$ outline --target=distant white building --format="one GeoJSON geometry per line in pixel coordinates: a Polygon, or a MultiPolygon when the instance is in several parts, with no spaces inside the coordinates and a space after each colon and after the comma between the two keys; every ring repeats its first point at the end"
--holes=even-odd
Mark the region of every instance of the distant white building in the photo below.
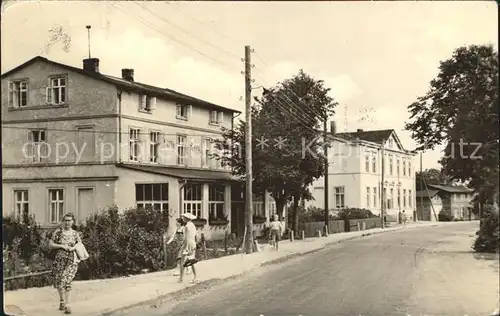
{"type": "MultiPolygon", "coordinates": [[[[368,209],[374,214],[380,214],[382,202],[386,204],[387,221],[397,221],[399,211],[405,210],[408,218],[413,217],[416,205],[415,186],[415,167],[414,158],[415,154],[405,149],[393,129],[366,131],[359,129],[355,132],[347,133],[338,133],[328,153],[329,169],[328,187],[329,205],[331,211],[347,208],[361,208],[368,209]],[[384,184],[382,184],[382,159],[381,146],[385,140],[385,175],[384,184]],[[385,192],[385,202],[381,198],[382,187],[385,192]]],[[[306,205],[324,208],[324,178],[322,177],[314,181],[310,189],[315,200],[308,201],[306,205]]]]}

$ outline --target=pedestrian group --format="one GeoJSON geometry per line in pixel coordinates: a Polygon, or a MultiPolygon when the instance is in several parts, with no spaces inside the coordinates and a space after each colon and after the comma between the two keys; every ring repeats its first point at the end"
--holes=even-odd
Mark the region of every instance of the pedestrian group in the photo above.
{"type": "MultiPolygon", "coordinates": [[[[88,259],[89,255],[84,246],[81,239],[80,232],[73,229],[75,222],[75,216],[71,213],[64,214],[62,226],[55,230],[50,239],[48,245],[53,261],[53,266],[52,271],[54,286],[58,292],[60,301],[59,310],[64,311],[65,314],[71,314],[70,302],[71,284],[77,273],[79,262],[88,259]]],[[[196,233],[197,231],[193,221],[197,217],[190,213],[184,213],[176,220],[177,228],[175,232],[166,243],[168,245],[175,239],[179,245],[176,256],[176,263],[179,270],[173,274],[179,276],[178,282],[182,284],[185,274],[189,274],[189,269],[185,269],[190,267],[193,275],[192,283],[197,283],[197,277],[195,265],[197,263],[196,254],[197,242],[196,233]]],[[[278,243],[283,232],[283,228],[278,215],[274,215],[273,219],[268,226],[270,243],[275,250],[278,250],[278,243]]]]}

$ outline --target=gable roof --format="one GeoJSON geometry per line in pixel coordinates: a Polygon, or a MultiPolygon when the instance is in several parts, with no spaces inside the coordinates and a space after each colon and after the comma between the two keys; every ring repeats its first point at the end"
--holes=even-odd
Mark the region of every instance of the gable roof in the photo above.
{"type": "Polygon", "coordinates": [[[422,191],[417,191],[416,194],[416,198],[423,198],[421,197],[427,198],[431,198],[435,196],[439,191],[437,190],[424,190],[422,191]]]}
{"type": "Polygon", "coordinates": [[[167,88],[162,88],[149,85],[133,81],[128,81],[121,78],[103,74],[96,72],[89,72],[79,68],[56,62],[40,56],[37,56],[24,63],[8,71],[1,75],[2,79],[11,74],[36,62],[40,61],[55,65],[80,74],[115,85],[125,90],[139,92],[146,92],[154,96],[174,101],[195,104],[202,107],[235,113],[242,113],[239,111],[209,102],[187,95],[178,92],[167,88]]]}
{"type": "Polygon", "coordinates": [[[461,186],[442,185],[428,184],[427,185],[427,186],[438,190],[443,191],[450,193],[472,193],[474,190],[461,186]]]}
{"type": "Polygon", "coordinates": [[[337,133],[336,136],[343,138],[350,139],[358,139],[364,141],[380,144],[384,141],[386,141],[392,136],[395,140],[398,146],[403,150],[405,150],[401,142],[394,129],[385,129],[383,130],[374,130],[368,131],[362,130],[354,132],[337,133]]]}

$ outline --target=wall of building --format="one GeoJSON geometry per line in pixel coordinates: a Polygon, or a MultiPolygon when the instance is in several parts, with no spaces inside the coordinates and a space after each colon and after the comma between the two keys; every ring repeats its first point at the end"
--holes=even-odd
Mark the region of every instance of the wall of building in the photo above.
{"type": "MultiPolygon", "coordinates": [[[[367,208],[375,214],[380,214],[381,202],[381,171],[382,165],[381,152],[375,144],[362,143],[362,145],[355,145],[336,141],[329,153],[329,208],[335,208],[334,187],[344,185],[345,191],[346,207],[367,208]],[[370,203],[367,203],[366,192],[368,186],[370,190],[370,203]],[[369,156],[369,167],[366,171],[365,156],[369,156]],[[372,188],[376,188],[376,199],[374,204],[374,192],[372,188]],[[375,170],[373,166],[373,158],[375,158],[375,170]]],[[[403,209],[412,217],[416,206],[415,187],[415,174],[413,156],[402,152],[394,141],[392,148],[387,144],[385,167],[385,180],[389,195],[392,186],[394,194],[393,207],[387,210],[387,214],[395,216],[403,209]],[[394,155],[393,170],[391,175],[389,168],[389,155],[394,155]],[[401,207],[398,206],[397,197],[398,184],[401,191],[401,207]],[[400,158],[400,172],[398,176],[397,172],[396,156],[400,158]],[[406,160],[406,170],[403,174],[402,161],[403,156],[406,160]],[[403,190],[406,190],[406,203],[403,203],[403,190]]],[[[307,206],[315,206],[324,209],[324,180],[321,176],[310,187],[314,200],[306,202],[307,206]]]]}
{"type": "MultiPolygon", "coordinates": [[[[169,223],[169,235],[175,230],[175,221],[180,215],[179,211],[180,207],[180,199],[179,182],[177,178],[154,174],[140,172],[123,168],[117,168],[116,174],[120,177],[117,181],[117,189],[120,193],[120,197],[117,201],[117,205],[120,210],[124,210],[136,207],[136,201],[135,184],[154,183],[168,183],[168,196],[169,212],[171,215],[169,223]]],[[[208,223],[204,226],[198,229],[198,238],[203,233],[207,239],[223,239],[226,231],[230,232],[230,224],[222,226],[213,226],[208,223]]],[[[203,200],[202,207],[202,217],[208,221],[208,184],[204,184],[202,196],[203,200]]],[[[225,194],[225,203],[224,208],[229,221],[231,221],[230,200],[231,193],[229,184],[227,184],[225,194]]]]}
{"type": "Polygon", "coordinates": [[[47,148],[45,150],[47,157],[44,163],[75,163],[78,153],[82,152],[83,143],[94,143],[85,147],[83,161],[116,160],[116,156],[100,153],[101,144],[108,143],[116,145],[117,133],[117,98],[115,86],[66,69],[40,60],[14,73],[2,78],[2,136],[3,150],[2,161],[3,165],[30,164],[30,158],[26,149],[23,154],[23,146],[28,144],[28,132],[33,129],[46,129],[47,148]],[[66,103],[59,105],[51,105],[46,102],[46,89],[52,76],[64,76],[66,80],[66,103]],[[9,84],[10,80],[28,80],[28,102],[27,106],[15,108],[9,108],[9,84]],[[92,132],[82,130],[78,131],[79,127],[91,128],[92,132]],[[93,154],[90,148],[94,147],[93,154]]]}
{"type": "Polygon", "coordinates": [[[19,190],[28,190],[29,213],[35,215],[35,220],[45,227],[55,226],[61,223],[50,223],[50,210],[49,189],[63,189],[64,195],[63,199],[64,205],[63,209],[65,213],[70,212],[74,213],[79,222],[83,222],[89,216],[96,211],[107,207],[113,205],[116,196],[115,187],[115,180],[89,180],[73,181],[69,180],[65,181],[39,182],[4,182],[2,186],[2,209],[3,207],[2,215],[6,216],[14,213],[15,207],[15,202],[14,191],[19,190]],[[92,189],[93,196],[91,202],[94,207],[86,207],[80,210],[78,198],[78,190],[82,188],[87,189],[92,189]]]}
{"type": "Polygon", "coordinates": [[[173,165],[177,165],[177,135],[185,135],[187,144],[191,148],[187,152],[187,157],[184,164],[191,167],[212,167],[217,168],[214,160],[214,165],[207,166],[203,161],[204,145],[204,139],[211,138],[221,139],[221,127],[230,129],[232,122],[232,112],[224,112],[222,124],[218,125],[209,123],[210,111],[205,108],[193,105],[187,119],[182,119],[177,117],[177,105],[175,102],[157,98],[155,110],[148,112],[139,109],[139,102],[140,98],[139,94],[130,92],[123,92],[121,97],[122,117],[121,121],[123,134],[121,157],[122,161],[129,161],[130,128],[139,128],[141,133],[140,137],[141,143],[140,147],[144,149],[140,158],[141,162],[149,163],[149,131],[158,131],[161,135],[159,142],[160,152],[158,164],[173,165]]]}

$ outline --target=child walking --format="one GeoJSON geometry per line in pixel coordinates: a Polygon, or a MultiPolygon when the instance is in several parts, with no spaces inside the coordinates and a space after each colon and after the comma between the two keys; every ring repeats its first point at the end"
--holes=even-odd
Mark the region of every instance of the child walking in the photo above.
{"type": "Polygon", "coordinates": [[[282,226],[280,220],[279,222],[279,217],[276,213],[272,222],[270,222],[270,231],[271,243],[274,249],[278,251],[278,243],[280,239],[282,232],[282,226]]]}

